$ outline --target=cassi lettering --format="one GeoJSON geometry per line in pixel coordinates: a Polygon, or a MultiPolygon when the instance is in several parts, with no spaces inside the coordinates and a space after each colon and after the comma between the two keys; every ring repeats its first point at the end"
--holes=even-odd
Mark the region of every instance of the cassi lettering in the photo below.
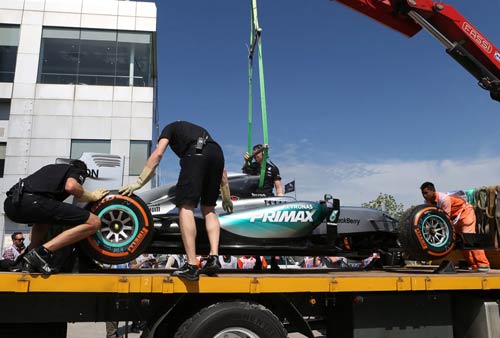
{"type": "Polygon", "coordinates": [[[313,216],[317,210],[301,210],[299,211],[293,210],[291,211],[275,211],[261,214],[251,217],[250,222],[255,222],[256,220],[260,220],[263,222],[313,222],[313,216]]]}

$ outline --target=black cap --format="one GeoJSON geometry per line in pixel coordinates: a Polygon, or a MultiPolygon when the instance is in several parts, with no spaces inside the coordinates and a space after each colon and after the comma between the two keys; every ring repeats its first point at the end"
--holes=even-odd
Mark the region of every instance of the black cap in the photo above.
{"type": "Polygon", "coordinates": [[[80,170],[86,177],[87,175],[87,167],[86,163],[80,160],[74,159],[76,160],[70,160],[69,164],[80,170]]]}

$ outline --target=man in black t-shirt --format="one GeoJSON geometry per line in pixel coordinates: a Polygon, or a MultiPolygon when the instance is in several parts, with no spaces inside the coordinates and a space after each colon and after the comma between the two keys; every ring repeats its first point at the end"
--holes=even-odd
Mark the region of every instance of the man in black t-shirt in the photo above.
{"type": "MultiPolygon", "coordinates": [[[[268,160],[267,159],[263,186],[252,193],[252,196],[257,197],[261,197],[274,196],[273,192],[273,188],[276,188],[276,196],[283,196],[283,191],[280,173],[278,167],[268,160]]],[[[249,161],[250,157],[250,153],[245,153],[244,158],[244,164],[242,168],[242,172],[249,175],[261,175],[261,167],[263,159],[263,144],[257,144],[252,148],[255,161],[249,161]]]]}
{"type": "Polygon", "coordinates": [[[233,206],[230,197],[229,187],[224,166],[224,156],[221,148],[212,138],[206,129],[194,124],[183,121],[176,121],[166,126],[159,137],[157,147],[148,159],[144,168],[137,181],[121,188],[120,193],[130,195],[136,190],[144,186],[152,177],[156,168],[159,164],[164,153],[169,145],[180,160],[181,169],[176,187],[176,205],[179,209],[179,216],[182,239],[188,260],[179,270],[175,271],[173,275],[192,280],[198,280],[200,272],[213,276],[218,271],[218,252],[220,228],[220,223],[214,209],[219,195],[219,187],[222,194],[223,202],[223,207],[226,212],[232,212],[233,206]],[[195,241],[196,237],[196,225],[194,215],[194,210],[200,202],[210,244],[210,252],[205,266],[199,271],[197,265],[195,241]]]}
{"type": "Polygon", "coordinates": [[[75,205],[62,202],[71,195],[83,202],[90,202],[100,200],[110,191],[100,189],[90,192],[84,189],[82,185],[87,175],[87,168],[85,162],[78,160],[73,160],[68,164],[54,164],[45,166],[23,179],[9,190],[4,205],[5,214],[14,222],[32,224],[31,242],[23,258],[23,271],[30,272],[41,272],[45,274],[50,274],[56,272],[51,266],[52,253],[66,246],[77,242],[95,233],[100,227],[100,221],[99,217],[75,205]],[[59,225],[72,227],[41,245],[49,229],[49,225],[59,225]]]}

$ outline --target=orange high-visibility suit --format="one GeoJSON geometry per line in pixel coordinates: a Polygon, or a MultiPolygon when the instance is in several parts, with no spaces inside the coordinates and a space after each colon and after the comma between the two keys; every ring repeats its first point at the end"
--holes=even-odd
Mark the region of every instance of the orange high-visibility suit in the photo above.
{"type": "MultiPolygon", "coordinates": [[[[476,218],[474,210],[471,204],[468,203],[460,197],[439,192],[435,192],[436,199],[433,204],[445,211],[454,225],[457,232],[464,233],[476,233],[476,218]]],[[[462,253],[468,264],[472,269],[476,270],[480,267],[489,267],[490,264],[485,254],[484,250],[462,250],[462,253]]]]}

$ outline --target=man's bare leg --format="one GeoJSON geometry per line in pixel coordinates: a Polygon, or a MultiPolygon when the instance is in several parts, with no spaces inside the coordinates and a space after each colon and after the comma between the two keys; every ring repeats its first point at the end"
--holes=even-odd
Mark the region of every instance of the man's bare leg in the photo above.
{"type": "Polygon", "coordinates": [[[210,245],[210,255],[218,255],[219,242],[220,234],[220,223],[217,215],[214,210],[214,206],[206,206],[202,205],[201,208],[202,213],[205,220],[206,228],[209,241],[210,245]]]}
{"type": "MultiPolygon", "coordinates": [[[[51,258],[51,252],[56,251],[61,248],[74,243],[91,235],[99,229],[100,225],[100,221],[99,217],[91,213],[86,223],[76,226],[63,232],[43,245],[30,250],[23,258],[23,265],[22,270],[26,272],[41,272],[47,275],[57,272],[57,270],[50,266],[51,258]]],[[[37,225],[32,232],[33,245],[42,241],[44,234],[44,230],[48,230],[42,225],[37,225]]]]}
{"type": "Polygon", "coordinates": [[[25,252],[27,252],[32,249],[38,247],[42,244],[44,239],[45,239],[49,229],[49,225],[47,224],[34,224],[31,229],[30,242],[25,252]]]}
{"type": "Polygon", "coordinates": [[[184,205],[179,208],[179,218],[180,224],[179,224],[181,232],[183,243],[186,253],[188,259],[188,263],[192,265],[197,265],[196,254],[196,225],[194,215],[194,206],[184,205]]]}
{"type": "Polygon", "coordinates": [[[100,228],[101,224],[100,220],[98,216],[94,214],[90,214],[89,218],[85,223],[66,230],[44,244],[43,245],[46,249],[52,252],[56,251],[68,245],[73,244],[97,232],[100,228]]]}

